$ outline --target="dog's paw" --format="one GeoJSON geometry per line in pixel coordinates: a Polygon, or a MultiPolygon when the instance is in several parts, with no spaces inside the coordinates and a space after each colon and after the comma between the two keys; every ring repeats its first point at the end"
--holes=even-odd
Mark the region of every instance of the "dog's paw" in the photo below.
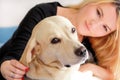
{"type": "Polygon", "coordinates": [[[93,72],[91,71],[82,72],[78,71],[76,71],[71,74],[71,79],[69,80],[82,80],[80,79],[85,80],[101,80],[98,78],[93,76],[93,72]]]}
{"type": "Polygon", "coordinates": [[[93,72],[91,71],[87,71],[83,72],[83,73],[86,78],[85,80],[102,80],[98,78],[94,76],[93,77],[93,72]]]}

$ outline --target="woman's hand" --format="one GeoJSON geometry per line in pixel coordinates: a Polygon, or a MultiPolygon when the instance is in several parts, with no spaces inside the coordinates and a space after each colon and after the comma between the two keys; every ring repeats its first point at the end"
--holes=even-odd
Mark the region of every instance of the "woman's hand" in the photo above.
{"type": "Polygon", "coordinates": [[[6,60],[8,61],[4,61],[1,65],[1,73],[5,79],[10,80],[22,80],[22,79],[24,75],[28,70],[28,67],[25,66],[18,61],[16,60],[6,60]]]}
{"type": "Polygon", "coordinates": [[[113,75],[110,71],[97,65],[91,63],[87,63],[85,64],[80,66],[80,69],[79,69],[81,72],[86,71],[92,71],[94,76],[95,76],[101,79],[102,80],[114,80],[114,76],[113,75]]]}

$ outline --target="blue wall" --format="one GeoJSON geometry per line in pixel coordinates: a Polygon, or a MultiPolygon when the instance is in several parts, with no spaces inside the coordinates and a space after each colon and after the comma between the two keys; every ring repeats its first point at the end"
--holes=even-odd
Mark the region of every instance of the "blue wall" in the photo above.
{"type": "Polygon", "coordinates": [[[11,26],[13,27],[0,27],[0,46],[2,46],[12,35],[16,29],[18,27],[15,26],[11,26]]]}

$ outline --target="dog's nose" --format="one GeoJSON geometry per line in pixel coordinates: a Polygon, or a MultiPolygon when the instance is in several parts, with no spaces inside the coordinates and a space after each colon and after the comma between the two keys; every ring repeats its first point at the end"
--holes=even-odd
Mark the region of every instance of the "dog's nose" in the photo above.
{"type": "Polygon", "coordinates": [[[81,47],[75,50],[75,54],[76,56],[85,57],[86,53],[86,48],[82,46],[81,47]]]}

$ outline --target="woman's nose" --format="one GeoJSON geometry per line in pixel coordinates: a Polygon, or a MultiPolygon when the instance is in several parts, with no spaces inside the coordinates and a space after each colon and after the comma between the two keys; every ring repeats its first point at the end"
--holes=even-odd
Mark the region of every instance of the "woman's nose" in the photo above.
{"type": "Polygon", "coordinates": [[[100,26],[102,23],[101,21],[97,20],[92,20],[89,22],[89,26],[94,27],[100,26]]]}
{"type": "Polygon", "coordinates": [[[90,20],[89,26],[90,24],[91,26],[96,24],[97,21],[95,20],[90,20]]]}

